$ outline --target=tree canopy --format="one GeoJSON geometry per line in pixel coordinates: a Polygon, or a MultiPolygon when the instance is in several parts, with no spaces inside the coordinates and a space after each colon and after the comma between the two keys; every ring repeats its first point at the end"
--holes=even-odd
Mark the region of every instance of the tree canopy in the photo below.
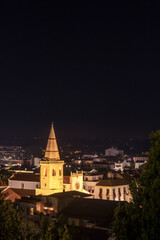
{"type": "Polygon", "coordinates": [[[131,203],[127,203],[123,206],[116,209],[115,214],[115,219],[113,225],[112,231],[115,235],[116,240],[124,240],[133,239],[138,240],[142,239],[147,240],[153,240],[160,239],[160,219],[159,221],[160,213],[160,129],[156,133],[151,133],[150,137],[151,141],[151,146],[147,162],[144,166],[143,170],[139,178],[133,181],[130,187],[130,191],[133,199],[131,203]]]}
{"type": "Polygon", "coordinates": [[[25,239],[24,232],[24,227],[22,219],[21,214],[18,210],[14,208],[12,203],[10,201],[6,200],[3,199],[1,195],[0,198],[0,240],[12,240],[25,239]]]}

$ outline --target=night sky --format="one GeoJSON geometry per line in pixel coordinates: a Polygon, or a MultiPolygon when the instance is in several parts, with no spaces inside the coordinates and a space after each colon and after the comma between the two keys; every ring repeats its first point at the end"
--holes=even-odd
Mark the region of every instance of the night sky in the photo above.
{"type": "Polygon", "coordinates": [[[160,45],[160,25],[159,6],[152,5],[150,1],[141,1],[137,6],[135,2],[112,1],[107,5],[91,6],[86,4],[85,6],[63,5],[57,6],[48,1],[29,1],[1,1],[0,12],[0,34],[1,38],[0,53],[0,133],[9,137],[15,135],[42,136],[49,133],[50,125],[53,120],[55,128],[56,135],[68,137],[115,137],[119,138],[128,137],[147,137],[151,131],[160,128],[160,75],[159,71],[160,61],[159,55],[160,45]]]}

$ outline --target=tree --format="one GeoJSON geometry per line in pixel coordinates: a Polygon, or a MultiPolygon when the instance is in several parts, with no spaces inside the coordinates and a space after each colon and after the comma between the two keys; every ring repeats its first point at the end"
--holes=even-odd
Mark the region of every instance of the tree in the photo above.
{"type": "Polygon", "coordinates": [[[24,232],[23,224],[21,214],[18,210],[14,208],[12,203],[10,201],[6,200],[4,200],[0,195],[0,240],[12,240],[25,239],[24,232]]]}
{"type": "Polygon", "coordinates": [[[71,240],[73,239],[71,229],[69,229],[66,223],[65,218],[61,215],[57,215],[56,218],[56,222],[55,220],[54,226],[51,225],[47,219],[42,216],[40,227],[41,229],[40,233],[35,236],[35,239],[38,240],[71,240]]]}
{"type": "Polygon", "coordinates": [[[147,240],[153,240],[160,239],[160,223],[159,219],[160,213],[160,129],[155,133],[151,133],[150,137],[151,141],[151,145],[150,152],[148,156],[148,162],[144,166],[143,170],[140,176],[137,180],[134,180],[130,186],[130,190],[133,200],[131,203],[126,203],[123,207],[119,206],[115,211],[115,218],[113,224],[112,231],[115,235],[116,240],[124,240],[133,239],[138,240],[142,239],[147,240]]]}
{"type": "Polygon", "coordinates": [[[72,238],[71,234],[64,218],[63,215],[58,215],[56,219],[56,222],[53,229],[53,235],[55,240],[71,240],[72,238]]]}

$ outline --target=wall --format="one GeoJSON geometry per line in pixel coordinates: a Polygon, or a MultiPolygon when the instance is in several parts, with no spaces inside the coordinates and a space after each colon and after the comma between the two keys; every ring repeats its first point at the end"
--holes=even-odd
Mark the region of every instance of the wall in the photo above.
{"type": "Polygon", "coordinates": [[[76,171],[76,173],[72,173],[71,171],[71,178],[70,176],[71,186],[71,190],[82,191],[83,191],[83,172],[80,172],[76,171]]]}
{"type": "Polygon", "coordinates": [[[18,188],[22,189],[22,182],[24,185],[24,189],[30,189],[35,190],[37,188],[37,184],[39,189],[40,185],[40,182],[35,182],[23,181],[9,180],[9,187],[12,188],[16,188],[20,189],[18,188]]]}
{"type": "Polygon", "coordinates": [[[109,197],[108,201],[109,200],[112,200],[119,201],[119,194],[118,189],[120,188],[121,195],[120,200],[122,201],[126,200],[124,201],[127,201],[126,195],[129,194],[129,185],[123,185],[119,186],[95,186],[95,198],[100,199],[99,192],[100,192],[100,188],[102,188],[102,199],[107,200],[107,197],[109,197]],[[113,193],[113,189],[115,189],[115,192],[116,196],[114,200],[113,193]],[[126,193],[124,198],[124,196],[124,186],[126,189],[126,193]],[[109,195],[106,196],[107,190],[108,188],[109,190],[109,195]]]}

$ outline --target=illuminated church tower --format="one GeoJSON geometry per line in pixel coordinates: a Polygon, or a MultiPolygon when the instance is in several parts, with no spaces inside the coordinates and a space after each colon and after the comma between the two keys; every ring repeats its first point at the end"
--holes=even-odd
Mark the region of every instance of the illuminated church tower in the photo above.
{"type": "Polygon", "coordinates": [[[64,161],[60,160],[60,158],[57,143],[53,126],[53,123],[52,123],[50,132],[46,149],[45,154],[44,160],[42,161],[40,161],[40,189],[36,189],[36,195],[42,194],[43,195],[49,195],[58,192],[62,192],[63,190],[63,167],[64,161]]]}

